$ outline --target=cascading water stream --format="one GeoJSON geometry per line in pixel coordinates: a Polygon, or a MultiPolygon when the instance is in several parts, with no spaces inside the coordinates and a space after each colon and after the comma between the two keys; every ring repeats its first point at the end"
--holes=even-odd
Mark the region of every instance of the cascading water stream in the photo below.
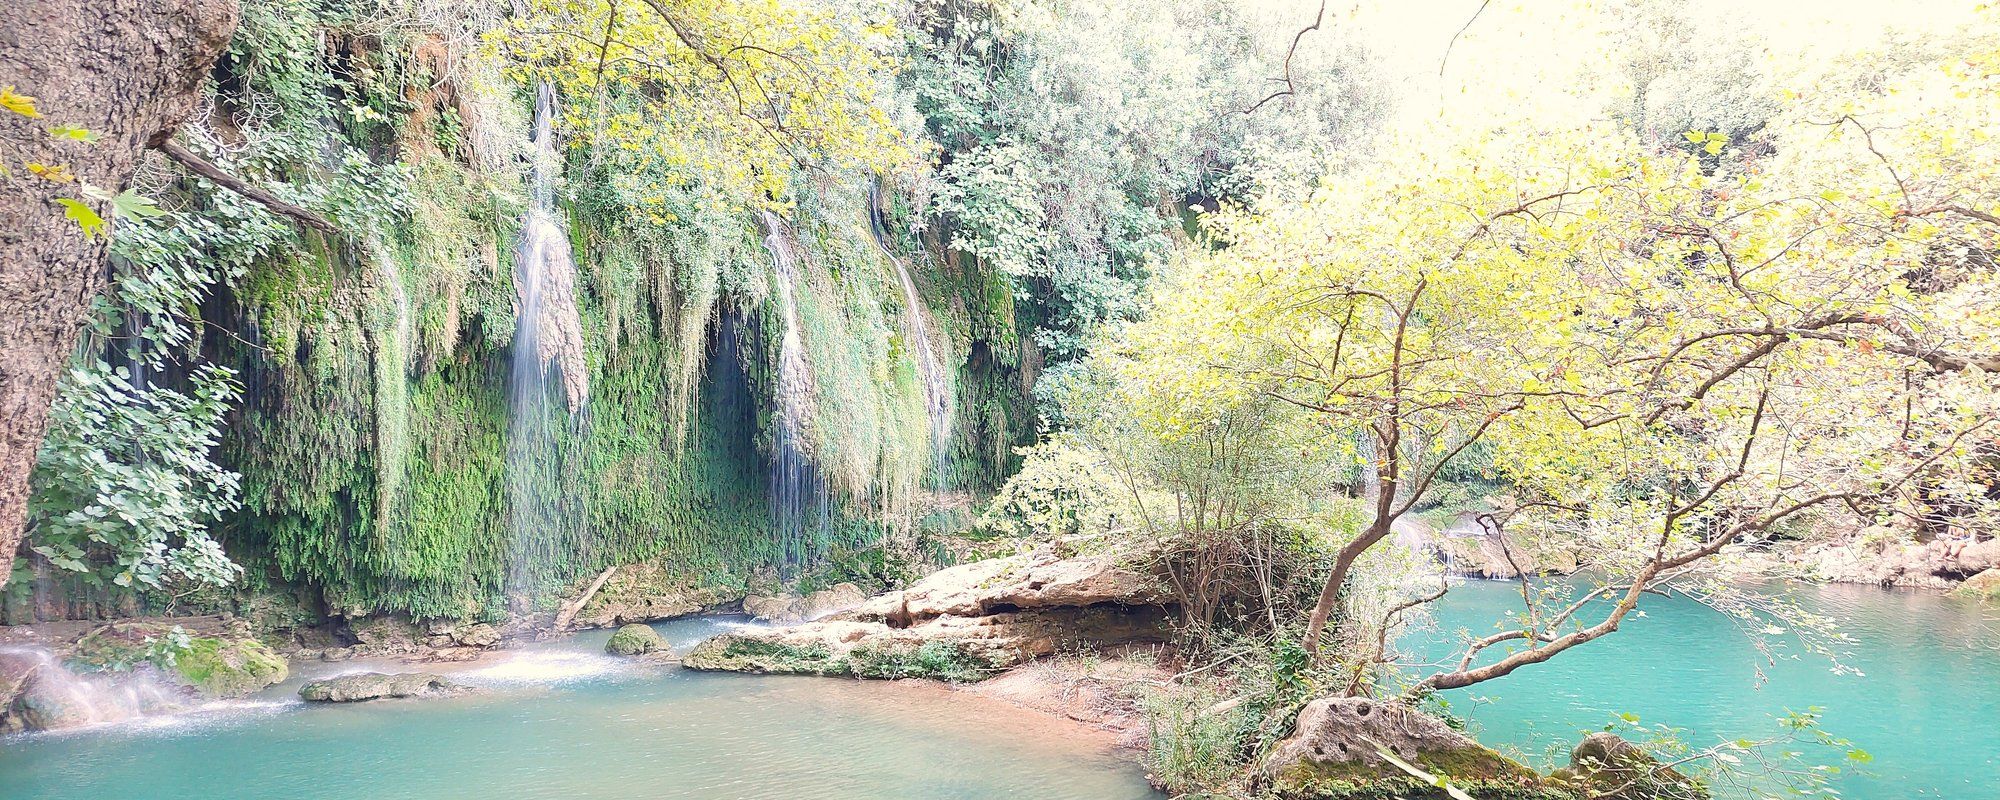
{"type": "Polygon", "coordinates": [[[508,590],[517,604],[533,595],[540,566],[551,556],[550,545],[564,541],[568,517],[555,483],[561,467],[560,424],[582,412],[589,387],[583,368],[581,326],[574,299],[574,263],[568,238],[554,208],[554,176],[560,165],[553,133],[555,94],[551,84],[538,84],[533,124],[535,151],[530,176],[530,206],[525,216],[515,262],[518,308],[509,382],[510,418],[507,465],[512,543],[509,562],[508,590]],[[554,371],[570,415],[562,415],[550,383],[554,371]]]}
{"type": "Polygon", "coordinates": [[[823,540],[831,522],[831,500],[828,487],[810,457],[806,434],[811,402],[812,380],[805,356],[796,297],[797,257],[781,219],[767,210],[760,215],[766,231],[765,244],[772,257],[781,324],[774,404],[773,458],[771,480],[773,522],[788,565],[805,564],[815,556],[814,544],[823,540]]]}
{"type": "Polygon", "coordinates": [[[869,204],[871,231],[878,248],[894,267],[906,303],[905,336],[916,359],[916,365],[924,396],[925,409],[929,421],[933,487],[940,489],[944,487],[952,422],[953,392],[930,334],[924,305],[911,276],[902,261],[894,255],[887,243],[887,231],[882,219],[879,186],[871,186],[869,204]]]}

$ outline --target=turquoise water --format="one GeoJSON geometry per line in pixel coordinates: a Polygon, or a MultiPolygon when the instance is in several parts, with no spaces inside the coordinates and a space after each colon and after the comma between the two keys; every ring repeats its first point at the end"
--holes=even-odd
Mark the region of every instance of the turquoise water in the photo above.
{"type": "MultiPolygon", "coordinates": [[[[505,661],[468,668],[456,677],[488,690],[473,697],[310,706],[288,700],[299,678],[243,706],[108,728],[0,739],[0,798],[48,800],[224,800],[250,798],[374,800],[668,798],[714,800],[927,798],[937,800],[1008,798],[1115,800],[1156,797],[1130,758],[1109,752],[1105,737],[1050,718],[929,684],[705,674],[639,666],[600,655],[604,631],[549,646],[524,648],[505,661]]],[[[680,648],[713,633],[724,623],[700,619],[657,626],[680,648]]]]}
{"type": "MultiPolygon", "coordinates": [[[[1548,766],[1551,747],[1566,752],[1585,730],[1601,729],[1619,714],[1637,714],[1645,725],[1664,724],[1689,730],[1684,739],[1695,746],[1776,734],[1775,716],[1822,706],[1822,728],[1873,755],[1864,775],[1845,768],[1832,783],[1846,800],[2000,799],[2000,607],[1947,598],[1939,593],[1851,586],[1771,586],[1767,591],[1792,594],[1806,609],[1834,618],[1853,640],[1842,663],[1860,670],[1861,675],[1836,675],[1830,662],[1789,641],[1766,657],[1732,619],[1684,597],[1647,597],[1640,606],[1646,617],[1627,620],[1618,632],[1487,684],[1444,693],[1453,710],[1473,722],[1482,740],[1548,766]]],[[[1464,629],[1480,635],[1498,630],[1506,612],[1520,607],[1517,584],[1477,581],[1455,587],[1439,605],[1436,630],[1414,633],[1407,644],[1427,658],[1442,655],[1441,641],[1464,629]]],[[[1821,763],[1841,763],[1841,752],[1806,748],[1821,763]]]]}

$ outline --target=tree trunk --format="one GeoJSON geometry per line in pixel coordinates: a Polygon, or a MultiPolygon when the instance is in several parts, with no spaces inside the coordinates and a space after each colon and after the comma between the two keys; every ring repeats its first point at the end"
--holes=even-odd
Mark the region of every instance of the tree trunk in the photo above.
{"type": "MultiPolygon", "coordinates": [[[[30,477],[44,434],[56,383],[74,350],[89,302],[106,280],[106,244],[66,218],[57,198],[81,199],[77,184],[45,180],[24,169],[27,163],[63,165],[80,180],[114,193],[127,189],[144,149],[164,141],[197,105],[201,83],[228,41],[237,21],[237,0],[27,0],[10,8],[0,29],[0,85],[36,98],[39,120],[0,109],[0,155],[12,177],[0,177],[0,587],[6,584],[23,534],[30,477]],[[74,125],[100,135],[96,142],[54,138],[49,128],[74,125]]],[[[89,204],[108,220],[112,212],[93,200],[89,204]]]]}

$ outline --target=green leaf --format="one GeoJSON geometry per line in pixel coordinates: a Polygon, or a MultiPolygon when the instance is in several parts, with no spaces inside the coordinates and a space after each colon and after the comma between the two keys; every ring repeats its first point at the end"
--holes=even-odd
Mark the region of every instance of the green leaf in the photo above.
{"type": "Polygon", "coordinates": [[[1706,139],[1706,133],[1699,131],[1686,131],[1683,135],[1686,140],[1694,144],[1700,144],[1706,139]]]}
{"type": "Polygon", "coordinates": [[[65,217],[77,223],[88,237],[92,238],[105,234],[106,222],[98,213],[82,202],[68,198],[57,198],[56,202],[65,208],[65,217]]]}
{"type": "Polygon", "coordinates": [[[61,125],[48,130],[52,136],[59,139],[66,139],[91,143],[96,143],[102,138],[102,134],[87,129],[79,126],[69,125],[61,125]]]}
{"type": "Polygon", "coordinates": [[[162,216],[167,213],[164,209],[159,208],[153,199],[136,193],[134,189],[128,189],[111,198],[113,212],[115,216],[131,219],[144,219],[162,216]]]}

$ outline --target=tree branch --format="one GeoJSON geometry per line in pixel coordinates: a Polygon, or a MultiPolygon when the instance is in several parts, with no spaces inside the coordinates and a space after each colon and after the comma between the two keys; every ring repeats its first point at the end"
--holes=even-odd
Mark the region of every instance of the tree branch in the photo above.
{"type": "Polygon", "coordinates": [[[341,232],[333,223],[310,211],[285,201],[266,191],[228,173],[173,141],[162,141],[154,147],[170,159],[221,187],[265,206],[272,211],[330,235],[337,235],[341,232]]]}

